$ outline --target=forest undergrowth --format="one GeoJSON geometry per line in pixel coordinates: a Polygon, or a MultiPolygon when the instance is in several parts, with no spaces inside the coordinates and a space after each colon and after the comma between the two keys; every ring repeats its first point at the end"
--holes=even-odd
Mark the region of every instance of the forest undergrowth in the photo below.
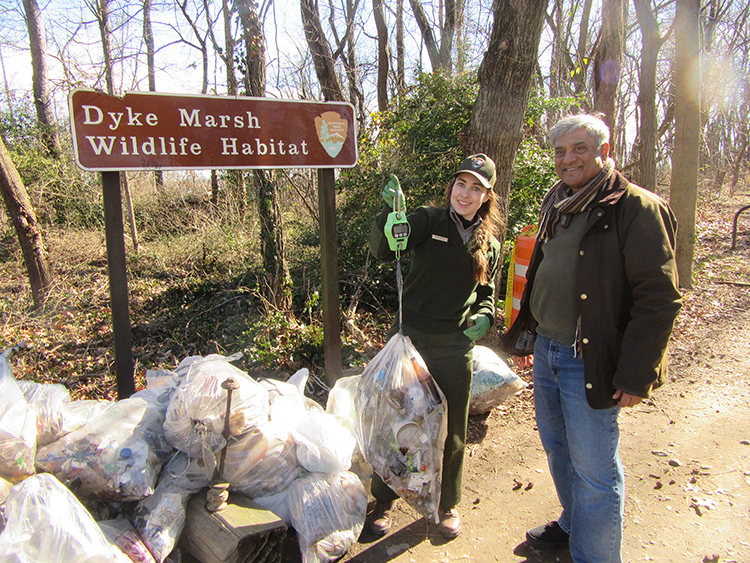
{"type": "MultiPolygon", "coordinates": [[[[264,306],[253,269],[233,271],[216,256],[199,270],[175,268],[174,257],[185,253],[186,239],[172,236],[173,249],[167,239],[143,243],[137,255],[128,250],[129,298],[137,388],[142,387],[147,369],[173,369],[185,356],[242,353],[237,366],[255,375],[285,378],[301,367],[309,368],[318,385],[317,394],[324,394],[321,319],[314,310],[305,311],[293,322],[264,306]]],[[[15,378],[66,385],[73,398],[116,398],[113,340],[104,232],[55,229],[45,232],[55,280],[44,309],[32,310],[29,286],[18,245],[11,230],[5,231],[0,239],[0,350],[18,346],[12,362],[15,378]]],[[[676,324],[671,349],[689,350],[701,324],[718,315],[731,314],[731,304],[716,302],[713,289],[724,283],[750,288],[750,209],[739,217],[735,250],[730,249],[733,216],[740,207],[750,204],[750,190],[746,185],[733,194],[701,192],[696,220],[696,235],[694,289],[683,292],[683,307],[676,324]]],[[[355,323],[378,349],[383,345],[391,311],[356,312],[355,323]]],[[[362,346],[342,331],[344,346],[344,369],[363,365],[369,358],[362,346]]],[[[315,295],[317,279],[312,273],[296,290],[315,295]]],[[[493,330],[485,340],[490,347],[498,333],[493,330]]],[[[314,260],[296,267],[314,269],[314,260]]]]}

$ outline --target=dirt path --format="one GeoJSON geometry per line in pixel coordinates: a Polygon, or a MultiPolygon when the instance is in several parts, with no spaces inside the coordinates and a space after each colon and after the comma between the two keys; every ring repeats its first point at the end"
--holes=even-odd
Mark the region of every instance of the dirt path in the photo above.
{"type": "MultiPolygon", "coordinates": [[[[750,395],[750,287],[711,284],[699,291],[702,299],[686,303],[686,307],[702,307],[705,325],[679,328],[672,349],[672,381],[656,392],[650,402],[622,412],[622,459],[626,469],[626,511],[623,555],[626,562],[647,561],[691,563],[750,563],[750,418],[747,413],[750,395]],[[691,331],[689,338],[681,339],[679,331],[691,331]],[[724,313],[713,320],[709,317],[718,309],[724,313]]],[[[364,531],[359,541],[342,561],[353,563],[401,562],[406,563],[491,562],[570,563],[568,551],[542,552],[530,548],[524,541],[525,530],[557,517],[559,507],[533,419],[533,392],[530,388],[484,417],[472,417],[464,477],[464,496],[459,506],[464,531],[456,540],[448,541],[403,503],[398,506],[393,531],[379,541],[364,531]]],[[[290,547],[283,561],[299,561],[299,555],[290,547]]]]}

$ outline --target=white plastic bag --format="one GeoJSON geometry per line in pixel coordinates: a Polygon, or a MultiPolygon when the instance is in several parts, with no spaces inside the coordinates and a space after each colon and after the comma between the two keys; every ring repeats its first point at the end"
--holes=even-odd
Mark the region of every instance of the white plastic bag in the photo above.
{"type": "Polygon", "coordinates": [[[352,431],[341,424],[336,416],[321,410],[311,409],[299,421],[291,433],[297,445],[297,457],[300,464],[310,472],[331,473],[336,473],[349,470],[351,464],[351,460],[357,445],[356,438],[352,431]]]}
{"type": "Polygon", "coordinates": [[[104,534],[110,542],[115,545],[134,563],[155,563],[154,559],[130,521],[121,516],[115,519],[100,521],[98,524],[104,534]]]}
{"type": "Polygon", "coordinates": [[[75,484],[77,493],[84,497],[107,501],[137,501],[153,493],[162,464],[171,455],[172,449],[165,441],[162,431],[163,419],[157,409],[151,408],[146,400],[139,396],[118,401],[79,429],[38,450],[37,455],[37,465],[44,470],[54,474],[65,483],[75,484]]]}
{"type": "Polygon", "coordinates": [[[178,451],[171,458],[161,472],[154,494],[141,500],[133,507],[128,516],[134,527],[153,559],[158,563],[165,561],[174,550],[185,524],[187,505],[190,495],[198,492],[210,484],[210,479],[207,475],[200,459],[189,459],[188,455],[178,451]]]}
{"type": "Polygon", "coordinates": [[[0,354],[0,474],[15,482],[35,473],[34,461],[36,448],[36,411],[29,406],[17,382],[13,376],[10,361],[0,354]]]}
{"type": "Polygon", "coordinates": [[[343,426],[337,417],[324,411],[319,404],[303,394],[308,375],[307,369],[298,371],[288,382],[264,380],[260,383],[268,389],[271,400],[270,413],[271,421],[284,426],[291,434],[297,445],[297,457],[300,464],[309,472],[335,473],[349,469],[352,456],[356,448],[356,439],[352,431],[343,426]]]}
{"type": "Polygon", "coordinates": [[[38,474],[24,480],[12,489],[5,503],[6,526],[0,537],[0,561],[11,563],[70,563],[75,562],[98,563],[131,563],[130,559],[109,542],[93,518],[70,491],[51,474],[38,474]]]}
{"type": "MultiPolygon", "coordinates": [[[[339,378],[327,396],[326,411],[334,415],[344,427],[356,433],[356,416],[355,398],[361,375],[339,378]]],[[[372,498],[370,494],[370,488],[373,471],[372,467],[366,460],[360,449],[358,443],[351,458],[350,471],[358,475],[368,494],[368,498],[372,498]]]]}
{"type": "MultiPolygon", "coordinates": [[[[158,563],[165,561],[176,545],[185,526],[187,503],[193,491],[181,488],[172,478],[170,474],[176,467],[170,463],[171,467],[170,471],[164,471],[153,494],[139,501],[133,510],[130,520],[154,559],[158,563]]],[[[174,458],[173,464],[179,465],[183,458],[174,458]]]]}
{"type": "Polygon", "coordinates": [[[64,385],[58,384],[44,384],[27,381],[19,381],[18,384],[26,400],[37,411],[37,446],[44,446],[54,441],[63,435],[83,425],[86,421],[80,418],[66,427],[66,413],[65,404],[71,401],[70,393],[64,385]]]}
{"type": "Polygon", "coordinates": [[[186,376],[177,388],[167,410],[164,431],[167,439],[172,446],[195,457],[202,457],[208,466],[217,462],[214,456],[226,443],[223,435],[227,398],[227,391],[220,386],[228,378],[232,378],[240,385],[232,394],[230,425],[234,435],[244,433],[269,420],[269,400],[268,391],[246,373],[230,364],[226,357],[211,355],[188,364],[186,376]]]}
{"type": "Polygon", "coordinates": [[[297,460],[297,447],[288,430],[282,424],[271,421],[243,435],[230,438],[227,445],[223,477],[230,485],[230,489],[239,491],[251,498],[273,495],[283,491],[301,474],[302,469],[297,460]]]}
{"type": "Polygon", "coordinates": [[[374,470],[387,485],[418,512],[437,522],[441,488],[443,450],[447,432],[446,400],[409,338],[397,333],[367,366],[360,379],[355,400],[357,414],[356,431],[361,451],[374,470]]]}
{"type": "Polygon", "coordinates": [[[46,384],[19,380],[18,384],[28,403],[37,413],[36,425],[37,429],[37,447],[48,445],[63,436],[81,427],[89,420],[111,405],[111,401],[88,400],[72,401],[69,392],[66,387],[60,384],[46,384]]]}
{"type": "Polygon", "coordinates": [[[290,508],[288,502],[288,488],[277,493],[252,498],[252,500],[260,507],[273,513],[284,522],[287,526],[292,527],[292,524],[290,508]]]}
{"type": "Polygon", "coordinates": [[[473,373],[470,396],[469,414],[474,415],[484,413],[498,406],[510,397],[525,388],[527,384],[517,376],[499,356],[492,350],[484,346],[476,345],[473,350],[473,373]]]}
{"type": "Polygon", "coordinates": [[[336,474],[311,473],[295,481],[289,488],[288,499],[292,523],[298,535],[303,563],[323,563],[340,559],[357,540],[364,525],[367,506],[367,495],[358,477],[349,471],[336,474]]]}
{"type": "Polygon", "coordinates": [[[296,426],[298,419],[303,416],[308,409],[321,407],[315,401],[305,396],[304,391],[309,375],[309,370],[303,368],[298,371],[285,382],[273,379],[263,379],[259,383],[269,391],[270,409],[270,419],[283,423],[289,428],[296,426]]]}
{"type": "Polygon", "coordinates": [[[160,476],[160,480],[168,480],[179,490],[192,493],[196,493],[209,485],[214,474],[209,474],[203,462],[200,458],[191,458],[183,452],[177,451],[163,468],[160,476]]]}
{"type": "Polygon", "coordinates": [[[326,405],[326,412],[333,414],[344,426],[355,432],[356,409],[355,404],[355,398],[361,375],[354,375],[356,376],[343,377],[337,380],[332,388],[329,392],[326,405]]]}

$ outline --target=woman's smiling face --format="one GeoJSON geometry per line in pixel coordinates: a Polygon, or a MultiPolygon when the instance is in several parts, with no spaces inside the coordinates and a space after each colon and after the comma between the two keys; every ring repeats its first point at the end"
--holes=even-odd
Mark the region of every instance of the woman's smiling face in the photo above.
{"type": "Polygon", "coordinates": [[[489,199],[488,189],[484,187],[480,181],[474,174],[463,172],[456,176],[452,187],[450,203],[453,208],[457,213],[467,220],[473,220],[478,210],[484,202],[489,199]]]}

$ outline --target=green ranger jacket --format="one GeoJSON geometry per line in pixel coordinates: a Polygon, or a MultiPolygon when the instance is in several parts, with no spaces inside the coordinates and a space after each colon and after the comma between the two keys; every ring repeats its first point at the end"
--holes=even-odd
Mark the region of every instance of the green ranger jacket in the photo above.
{"type": "MultiPolygon", "coordinates": [[[[490,283],[481,286],[474,278],[472,258],[463,242],[454,222],[446,209],[425,206],[419,208],[407,217],[411,230],[406,250],[411,253],[412,259],[410,270],[404,282],[403,303],[403,323],[418,330],[434,334],[443,334],[467,329],[467,317],[477,313],[485,314],[493,324],[495,315],[494,280],[501,257],[501,249],[497,240],[492,236],[487,253],[490,283]]],[[[390,208],[386,206],[376,217],[371,230],[370,243],[371,252],[379,261],[395,260],[395,253],[391,251],[384,233],[384,228],[390,208]]]]}

